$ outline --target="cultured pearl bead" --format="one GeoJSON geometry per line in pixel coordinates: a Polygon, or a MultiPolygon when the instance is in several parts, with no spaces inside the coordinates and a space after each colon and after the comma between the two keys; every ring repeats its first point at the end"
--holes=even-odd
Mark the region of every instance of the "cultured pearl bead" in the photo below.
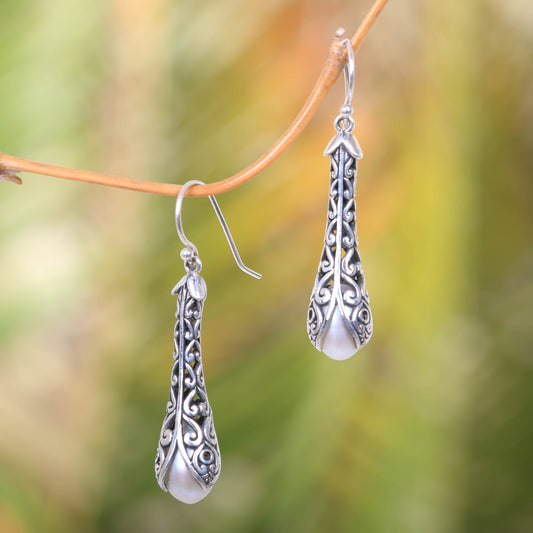
{"type": "Polygon", "coordinates": [[[334,360],[344,360],[354,355],[357,350],[356,344],[350,332],[346,326],[338,307],[336,307],[331,318],[327,331],[323,334],[321,351],[334,360]]]}
{"type": "Polygon", "coordinates": [[[195,479],[182,457],[178,449],[175,454],[168,472],[166,482],[166,487],[173,497],[187,504],[194,504],[206,497],[212,487],[206,489],[195,479]]]}

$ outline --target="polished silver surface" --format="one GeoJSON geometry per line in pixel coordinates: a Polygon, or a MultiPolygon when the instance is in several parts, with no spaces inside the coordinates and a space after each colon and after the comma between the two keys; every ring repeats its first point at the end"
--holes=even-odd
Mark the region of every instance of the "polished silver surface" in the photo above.
{"type": "Polygon", "coordinates": [[[356,230],[356,210],[355,195],[357,168],[357,162],[363,155],[359,145],[352,132],[354,125],[351,104],[354,82],[353,53],[350,42],[344,41],[349,53],[349,62],[345,68],[346,92],[345,102],[341,109],[341,113],[335,120],[335,127],[338,132],[329,143],[324,155],[330,156],[331,160],[328,212],[324,246],[309,306],[307,325],[309,338],[315,347],[335,359],[346,359],[367,343],[372,334],[373,324],[358,246],[356,230]]]}
{"type": "Polygon", "coordinates": [[[350,39],[345,39],[340,43],[346,48],[348,55],[348,60],[344,67],[345,91],[345,101],[343,107],[351,107],[351,104],[353,96],[355,83],[355,61],[354,52],[351,43],[350,39]]]}
{"type": "Polygon", "coordinates": [[[171,375],[170,397],[162,427],[155,463],[155,473],[159,484],[163,490],[168,491],[168,474],[176,459],[176,454],[180,454],[180,460],[185,464],[193,478],[201,486],[200,494],[208,492],[219,476],[221,466],[220,453],[214,425],[212,411],[208,400],[202,365],[200,332],[203,306],[207,295],[206,285],[203,279],[197,272],[191,271],[186,274],[174,288],[172,293],[178,296],[177,303],[176,322],[174,332],[174,362],[171,375]]]}
{"type": "MultiPolygon", "coordinates": [[[[247,274],[257,279],[261,279],[262,275],[256,272],[245,265],[242,260],[227,224],[215,196],[210,195],[209,198],[221,225],[231,250],[233,256],[240,269],[247,274]]],[[[183,228],[181,217],[182,204],[186,191],[190,186],[197,185],[205,185],[204,182],[197,180],[190,180],[184,184],[177,197],[175,211],[176,228],[179,236],[184,245],[189,249],[196,258],[198,257],[198,251],[194,244],[186,237],[183,228]]]]}
{"type": "MultiPolygon", "coordinates": [[[[221,458],[210,405],[208,400],[202,365],[200,332],[203,307],[207,294],[206,284],[199,273],[202,267],[197,248],[185,235],[181,216],[183,199],[188,188],[204,182],[192,180],[184,184],[176,200],[175,219],[178,235],[185,247],[180,254],[183,260],[186,273],[171,292],[177,296],[176,322],[174,332],[174,362],[171,375],[170,397],[162,427],[155,462],[155,471],[157,480],[162,489],[169,492],[177,499],[190,504],[198,502],[208,494],[220,474],[221,458]]],[[[262,276],[245,266],[241,259],[228,226],[214,196],[208,196],[220,222],[236,262],[244,272],[258,279],[262,276]]]]}

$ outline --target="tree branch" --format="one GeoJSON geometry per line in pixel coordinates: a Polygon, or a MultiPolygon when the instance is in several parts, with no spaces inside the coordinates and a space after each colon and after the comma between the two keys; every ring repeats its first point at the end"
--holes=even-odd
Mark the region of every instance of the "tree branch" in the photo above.
{"type": "MultiPolygon", "coordinates": [[[[207,185],[191,187],[187,192],[187,196],[204,196],[222,193],[236,188],[257,175],[275,160],[297,137],[307,125],[341,71],[347,59],[347,52],[340,43],[342,34],[338,31],[331,46],[328,59],[309,97],[290,126],[267,152],[245,169],[226,179],[207,185]]],[[[142,181],[56,166],[32,161],[0,153],[0,181],[22,182],[14,173],[19,171],[127,189],[164,195],[176,196],[181,189],[180,185],[142,181]]],[[[352,38],[351,42],[353,49],[357,50],[379,14],[388,0],[376,0],[352,38]]]]}

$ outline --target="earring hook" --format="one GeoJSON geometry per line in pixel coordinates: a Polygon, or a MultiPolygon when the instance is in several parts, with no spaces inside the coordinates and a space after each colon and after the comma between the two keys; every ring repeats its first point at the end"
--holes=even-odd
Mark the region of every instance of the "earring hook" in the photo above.
{"type": "MultiPolygon", "coordinates": [[[[199,255],[196,247],[186,236],[184,232],[181,215],[183,199],[188,188],[194,185],[205,185],[204,182],[197,180],[190,180],[183,185],[176,199],[175,215],[176,227],[179,238],[193,256],[188,259],[196,263],[199,263],[199,255]]],[[[233,256],[237,264],[242,271],[256,279],[261,279],[262,275],[244,265],[232,236],[229,228],[218,203],[214,195],[208,195],[209,199],[211,203],[223,230],[231,250],[233,256]]]]}
{"type": "Polygon", "coordinates": [[[344,106],[351,107],[351,104],[354,92],[355,76],[355,61],[354,52],[351,43],[350,39],[345,39],[340,43],[346,47],[348,55],[348,60],[344,67],[345,91],[345,99],[344,106]]]}

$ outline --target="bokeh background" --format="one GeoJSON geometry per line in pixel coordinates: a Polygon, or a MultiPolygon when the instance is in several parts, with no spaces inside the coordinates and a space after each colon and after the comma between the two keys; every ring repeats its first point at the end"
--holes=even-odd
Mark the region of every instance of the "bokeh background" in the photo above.
{"type": "MultiPolygon", "coordinates": [[[[359,165],[358,202],[359,240],[375,322],[374,340],[353,359],[338,363],[315,351],[306,337],[306,311],[322,246],[328,190],[328,161],[322,155],[344,93],[340,79],[305,132],[269,169],[245,186],[218,197],[245,262],[265,276],[260,283],[240,273],[235,264],[207,199],[185,200],[185,230],[200,250],[209,292],[203,320],[203,360],[222,453],[222,476],[208,498],[194,507],[181,504],[159,490],[153,472],[153,461],[168,393],[175,303],[169,292],[183,272],[173,218],[174,199],[25,174],[23,186],[0,186],[0,529],[1,533],[48,532],[511,532],[533,531],[532,495],[533,207],[533,5],[526,0],[437,2],[391,0],[357,54],[355,130],[366,155],[359,165]]],[[[165,0],[1,0],[0,9],[0,151],[30,159],[144,179],[180,183],[195,178],[210,182],[232,175],[263,153],[292,120],[317,78],[338,25],[353,34],[371,1],[175,1],[165,0]]]]}

